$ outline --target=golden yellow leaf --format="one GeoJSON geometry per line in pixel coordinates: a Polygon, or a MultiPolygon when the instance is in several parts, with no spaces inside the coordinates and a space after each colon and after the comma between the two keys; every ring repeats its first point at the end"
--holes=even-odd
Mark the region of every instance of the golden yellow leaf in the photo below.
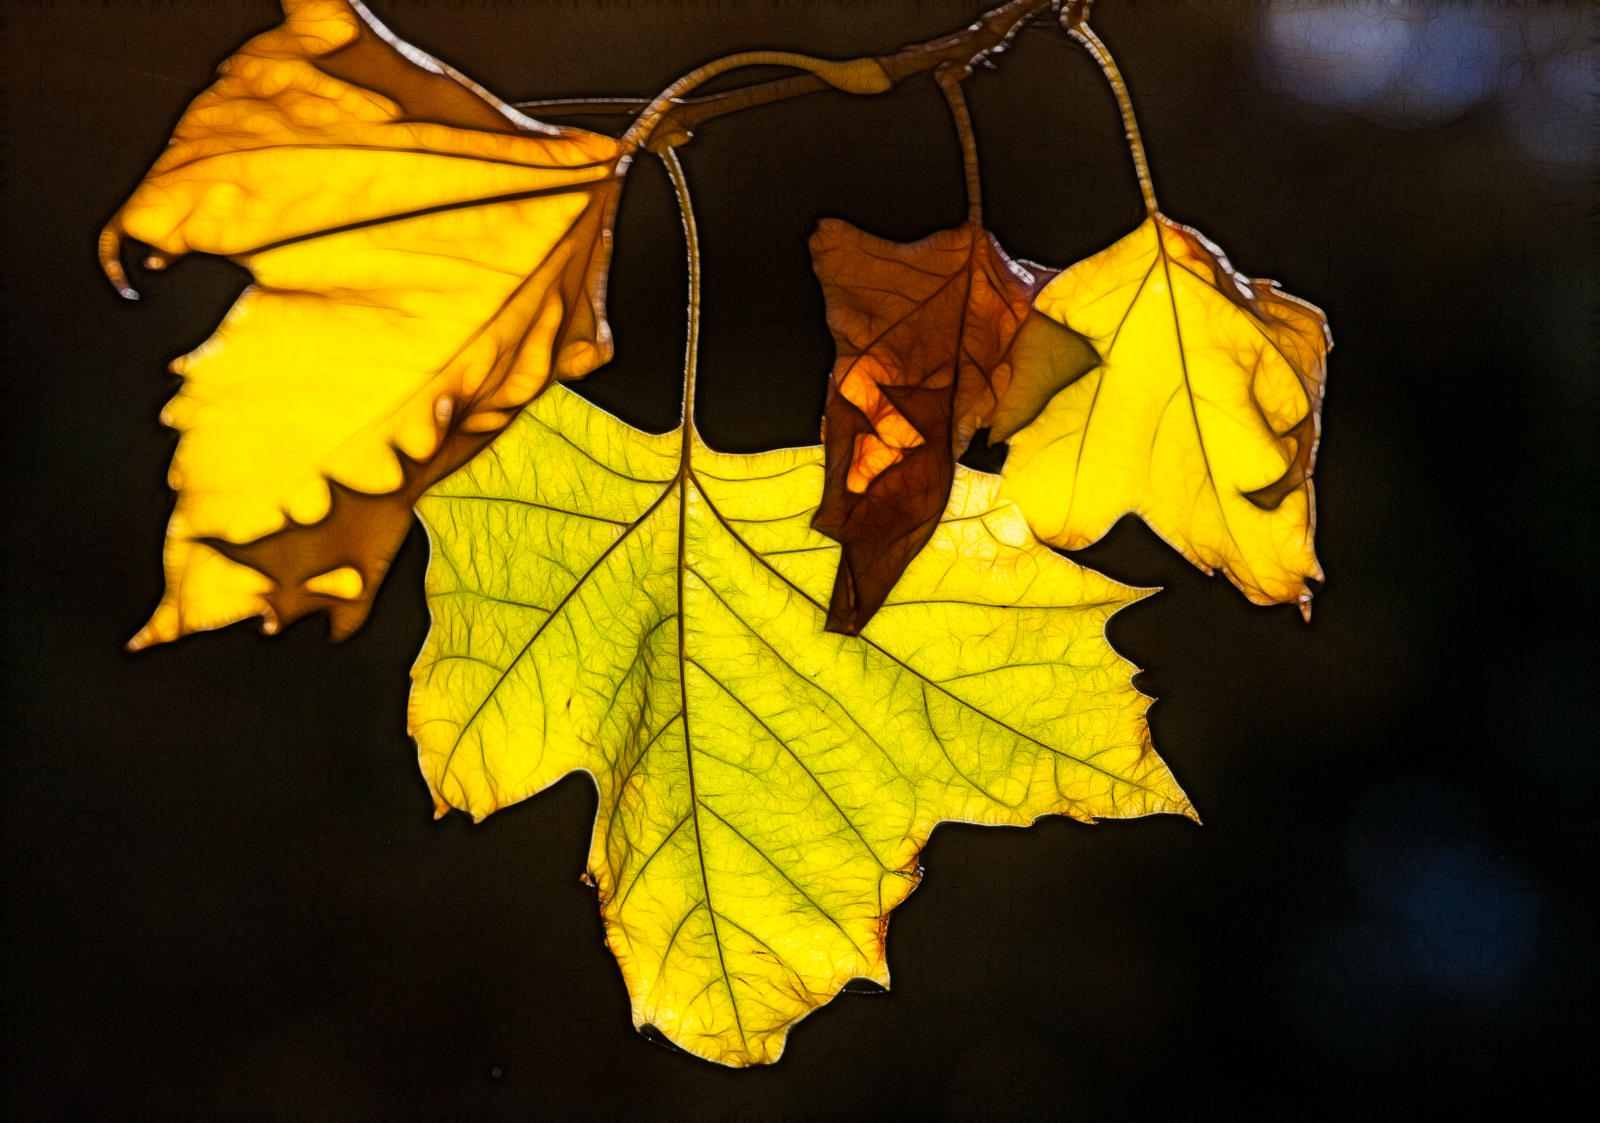
{"type": "Polygon", "coordinates": [[[285,23],[245,43],[182,116],[166,149],[102,234],[101,259],[110,277],[131,297],[118,252],[124,237],[150,244],[155,268],[193,251],[224,255],[248,267],[255,278],[213,337],[172,366],[185,380],[162,419],[182,433],[168,481],[179,492],[165,551],[167,594],[133,647],[259,615],[268,631],[313,609],[330,608],[336,637],[357,628],[410,521],[411,503],[425,488],[473,455],[552,379],[580,378],[611,355],[602,302],[610,226],[628,150],[612,138],[533,122],[447,67],[395,38],[351,0],[284,0],[285,23]]]}
{"type": "Polygon", "coordinates": [[[1156,214],[1115,245],[1059,274],[1036,298],[1035,308],[1090,339],[1103,363],[1054,397],[1037,420],[1014,436],[1003,473],[1003,494],[1015,500],[1040,539],[1073,550],[1099,539],[1124,513],[1137,512],[1160,535],[1208,573],[1220,568],[1255,603],[1297,602],[1308,619],[1311,592],[1306,580],[1323,578],[1313,549],[1314,507],[1311,478],[1317,444],[1329,337],[1323,313],[1266,281],[1245,279],[1198,233],[1156,214]]]}
{"type": "Polygon", "coordinates": [[[1055,555],[1034,539],[1014,506],[997,498],[998,478],[958,468],[944,520],[859,637],[823,631],[839,548],[808,525],[825,481],[820,447],[736,456],[710,451],[689,426],[655,437],[633,429],[559,388],[527,408],[483,456],[430,491],[418,505],[434,547],[426,581],[433,626],[414,670],[409,723],[440,815],[453,806],[479,818],[537,792],[575,769],[590,772],[600,792],[588,870],[599,892],[609,945],[621,963],[637,1025],[651,1024],[692,1053],[733,1066],[776,1060],[791,1026],[857,976],[887,984],[884,942],[888,914],[919,882],[918,853],[940,820],[1019,825],[1053,813],[1085,820],[1193,810],[1150,744],[1143,697],[1103,635],[1108,616],[1143,595],[1055,555]]]}

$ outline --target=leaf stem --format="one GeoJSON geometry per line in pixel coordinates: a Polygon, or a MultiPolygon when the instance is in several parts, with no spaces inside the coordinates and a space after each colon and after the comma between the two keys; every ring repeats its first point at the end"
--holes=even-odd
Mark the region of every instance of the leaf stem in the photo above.
{"type": "Polygon", "coordinates": [[[935,78],[948,103],[953,123],[961,146],[968,204],[968,223],[982,225],[982,207],[981,176],[974,130],[961,82],[969,72],[965,66],[947,62],[935,69],[935,78]]]}
{"type": "MultiPolygon", "coordinates": [[[[648,143],[666,115],[680,96],[718,75],[741,67],[766,65],[786,66],[809,72],[828,85],[853,93],[880,93],[890,88],[891,82],[876,59],[864,58],[840,62],[784,51],[759,50],[738,53],[718,59],[699,67],[675,81],[653,99],[621,139],[623,144],[639,145],[648,143]]],[[[686,128],[667,131],[669,139],[676,134],[688,135],[686,128]]]]}
{"type": "Polygon", "coordinates": [[[1088,11],[1091,3],[1075,3],[1062,16],[1064,28],[1084,46],[1094,59],[1111,87],[1116,98],[1147,214],[1156,215],[1159,211],[1140,130],[1137,122],[1128,88],[1109,50],[1088,24],[1088,11]]]}
{"type": "Polygon", "coordinates": [[[684,429],[681,457],[681,468],[687,470],[691,443],[690,430],[693,426],[700,320],[701,260],[696,223],[687,181],[674,147],[668,146],[659,154],[671,178],[685,230],[688,264],[687,330],[682,421],[684,429]]]}

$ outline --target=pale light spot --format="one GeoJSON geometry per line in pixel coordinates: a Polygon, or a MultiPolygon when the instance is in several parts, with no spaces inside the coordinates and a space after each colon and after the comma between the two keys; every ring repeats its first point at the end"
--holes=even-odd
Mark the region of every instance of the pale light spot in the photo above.
{"type": "Polygon", "coordinates": [[[1015,507],[1011,506],[991,516],[986,522],[996,538],[1005,545],[1016,548],[1020,548],[1026,545],[1032,536],[1026,522],[1015,507]]]}

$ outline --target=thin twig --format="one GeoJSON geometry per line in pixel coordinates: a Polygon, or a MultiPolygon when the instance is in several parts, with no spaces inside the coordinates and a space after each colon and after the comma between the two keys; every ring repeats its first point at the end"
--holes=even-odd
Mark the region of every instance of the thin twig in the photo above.
{"type": "Polygon", "coordinates": [[[1131,156],[1147,213],[1153,216],[1159,212],[1143,141],[1127,86],[1109,50],[1088,24],[1087,17],[1092,0],[1084,0],[1081,4],[1075,3],[1063,16],[1063,24],[1066,30],[1083,45],[1095,60],[1112,89],[1119,107],[1131,156]]]}

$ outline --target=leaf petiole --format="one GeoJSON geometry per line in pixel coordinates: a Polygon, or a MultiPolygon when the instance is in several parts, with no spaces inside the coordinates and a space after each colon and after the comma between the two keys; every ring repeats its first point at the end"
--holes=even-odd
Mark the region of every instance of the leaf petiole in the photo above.
{"type": "MultiPolygon", "coordinates": [[[[860,58],[843,62],[821,59],[788,51],[749,51],[726,56],[699,67],[675,81],[653,99],[621,139],[623,144],[648,145],[665,116],[681,96],[716,76],[741,67],[767,65],[784,66],[806,71],[833,87],[850,93],[867,94],[884,92],[893,85],[889,76],[874,58],[860,58]]],[[[669,145],[675,135],[688,136],[687,129],[667,131],[669,145]]]]}
{"type": "Polygon", "coordinates": [[[673,185],[685,231],[689,275],[688,279],[687,330],[682,422],[684,429],[682,468],[687,470],[690,444],[688,433],[694,422],[694,405],[700,321],[701,260],[697,230],[690,193],[682,167],[674,148],[669,146],[659,154],[673,185]]]}
{"type": "Polygon", "coordinates": [[[1153,216],[1159,213],[1141,133],[1136,118],[1128,88],[1109,50],[1088,24],[1088,12],[1093,2],[1075,2],[1062,16],[1062,25],[1093,57],[1116,97],[1128,144],[1147,214],[1153,216]]]}
{"type": "Polygon", "coordinates": [[[981,175],[974,130],[961,82],[968,72],[967,67],[952,63],[943,63],[935,70],[935,79],[948,104],[961,147],[968,205],[968,222],[982,226],[982,208],[981,175]]]}

